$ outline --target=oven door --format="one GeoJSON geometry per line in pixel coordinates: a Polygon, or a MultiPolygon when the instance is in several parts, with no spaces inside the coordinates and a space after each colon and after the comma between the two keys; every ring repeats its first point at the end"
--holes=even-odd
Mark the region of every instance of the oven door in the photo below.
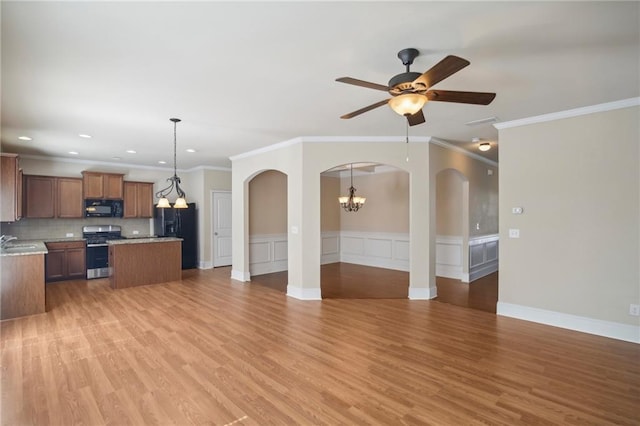
{"type": "Polygon", "coordinates": [[[108,257],[108,245],[104,244],[94,245],[88,244],[86,251],[87,279],[101,278],[109,276],[108,257]]]}

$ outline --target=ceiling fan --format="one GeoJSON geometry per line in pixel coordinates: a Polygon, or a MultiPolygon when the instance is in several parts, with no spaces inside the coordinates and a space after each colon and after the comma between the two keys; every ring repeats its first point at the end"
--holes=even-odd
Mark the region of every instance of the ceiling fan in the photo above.
{"type": "Polygon", "coordinates": [[[387,104],[397,113],[406,117],[410,126],[418,125],[425,122],[422,108],[427,101],[434,101],[486,105],[490,104],[495,97],[496,93],[440,90],[431,90],[432,86],[459,71],[471,63],[466,60],[451,54],[422,74],[409,71],[414,60],[419,54],[419,50],[412,48],[400,50],[398,57],[406,67],[406,71],[391,78],[387,86],[348,77],[341,77],[335,81],[388,92],[392,97],[381,101],[344,115],[339,118],[348,119],[387,104]]]}

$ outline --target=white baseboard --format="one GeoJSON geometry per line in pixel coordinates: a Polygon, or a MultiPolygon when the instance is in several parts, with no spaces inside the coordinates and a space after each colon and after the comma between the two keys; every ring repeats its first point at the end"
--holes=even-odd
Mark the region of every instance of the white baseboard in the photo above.
{"type": "Polygon", "coordinates": [[[437,297],[437,289],[434,285],[434,287],[409,287],[409,294],[408,298],[412,300],[429,300],[437,297]]]}
{"type": "Polygon", "coordinates": [[[611,338],[636,343],[640,343],[640,326],[631,325],[601,320],[569,314],[497,301],[497,314],[503,316],[515,318],[553,326],[611,338]]]}
{"type": "Polygon", "coordinates": [[[477,267],[472,268],[467,278],[466,282],[473,281],[498,271],[498,266],[499,264],[497,260],[494,260],[481,265],[477,267]]]}
{"type": "Polygon", "coordinates": [[[246,282],[250,281],[250,273],[248,272],[239,271],[235,270],[231,270],[231,279],[239,281],[246,282]]]}
{"type": "Polygon", "coordinates": [[[301,300],[322,300],[321,293],[321,288],[302,288],[289,285],[287,287],[287,296],[301,300]]]}
{"type": "Polygon", "coordinates": [[[459,280],[463,280],[463,276],[468,276],[468,274],[463,274],[461,265],[448,265],[436,263],[436,276],[454,279],[459,280]]]}
{"type": "Polygon", "coordinates": [[[213,262],[209,261],[199,261],[198,264],[198,269],[212,269],[213,267],[213,262]]]}

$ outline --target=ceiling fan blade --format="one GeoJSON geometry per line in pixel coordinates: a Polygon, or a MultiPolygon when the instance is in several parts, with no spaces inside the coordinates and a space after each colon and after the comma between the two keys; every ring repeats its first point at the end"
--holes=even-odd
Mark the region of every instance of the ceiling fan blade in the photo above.
{"type": "Polygon", "coordinates": [[[359,115],[365,112],[372,110],[388,103],[389,99],[388,99],[381,101],[360,109],[344,115],[339,118],[343,119],[349,119],[359,115]]]}
{"type": "Polygon", "coordinates": [[[496,95],[495,93],[481,92],[452,91],[444,90],[431,90],[426,93],[427,98],[431,101],[435,101],[450,102],[472,104],[487,105],[492,102],[496,95]]]}
{"type": "Polygon", "coordinates": [[[453,55],[449,55],[413,81],[413,86],[419,89],[416,85],[420,86],[423,85],[427,89],[462,69],[470,64],[470,62],[462,58],[453,55]]]}
{"type": "Polygon", "coordinates": [[[339,118],[343,119],[349,119],[379,107],[388,103],[389,99],[388,99],[381,101],[360,109],[344,115],[339,118]]]}
{"type": "Polygon", "coordinates": [[[384,91],[388,91],[389,87],[387,86],[362,80],[356,79],[349,77],[342,77],[335,80],[344,83],[369,88],[384,91]]]}
{"type": "Polygon", "coordinates": [[[412,126],[424,123],[425,122],[425,118],[422,110],[419,110],[419,111],[412,115],[407,116],[408,123],[411,127],[412,126]]]}

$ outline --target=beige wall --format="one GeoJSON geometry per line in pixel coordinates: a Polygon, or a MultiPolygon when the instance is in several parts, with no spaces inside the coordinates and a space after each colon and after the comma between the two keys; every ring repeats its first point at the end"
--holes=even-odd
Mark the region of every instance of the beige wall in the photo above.
{"type": "Polygon", "coordinates": [[[328,176],[321,176],[321,232],[340,231],[340,220],[341,210],[338,201],[342,187],[340,178],[328,176]]]}
{"type": "Polygon", "coordinates": [[[287,176],[280,172],[273,170],[269,170],[255,176],[249,183],[249,235],[270,234],[287,234],[287,176]]]}
{"type": "Polygon", "coordinates": [[[469,182],[469,193],[468,226],[470,236],[477,236],[498,233],[498,184],[499,178],[498,167],[472,158],[462,153],[432,143],[430,147],[431,170],[434,186],[437,174],[441,171],[450,168],[459,171],[469,182]],[[492,175],[488,175],[488,170],[492,171],[492,175]]]}
{"type": "Polygon", "coordinates": [[[439,236],[463,236],[463,228],[462,224],[463,218],[463,178],[460,173],[452,169],[446,169],[436,174],[436,231],[439,236]]]}
{"type": "Polygon", "coordinates": [[[640,107],[621,109],[500,130],[501,173],[500,178],[500,267],[499,302],[535,308],[593,319],[638,326],[640,318],[629,315],[629,304],[640,304],[639,244],[640,240],[639,127],[640,107]],[[520,239],[508,239],[509,228],[520,229],[520,239]],[[516,206],[524,208],[523,215],[512,215],[511,208],[516,206]]]}
{"type": "MultiPolygon", "coordinates": [[[[367,197],[364,207],[357,212],[349,212],[336,208],[340,213],[340,229],[346,231],[409,233],[409,176],[407,172],[401,171],[392,171],[372,174],[365,173],[355,173],[353,182],[356,189],[356,195],[367,197]]],[[[340,181],[340,189],[341,195],[346,196],[350,185],[350,177],[345,174],[340,181]]],[[[334,200],[336,207],[338,202],[334,200]]]]}

